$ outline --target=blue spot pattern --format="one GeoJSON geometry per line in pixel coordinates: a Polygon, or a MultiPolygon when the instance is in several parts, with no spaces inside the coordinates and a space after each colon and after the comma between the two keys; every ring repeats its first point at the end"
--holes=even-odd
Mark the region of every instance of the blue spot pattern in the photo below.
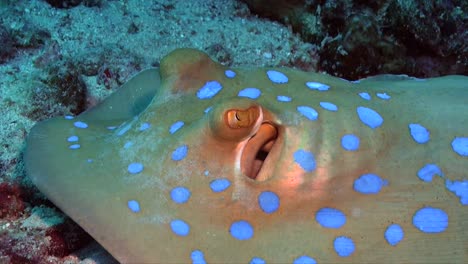
{"type": "Polygon", "coordinates": [[[369,108],[361,106],[357,107],[357,113],[361,121],[366,125],[373,129],[374,129],[382,125],[383,121],[383,118],[374,110],[370,108],[369,108]]]}
{"type": "Polygon", "coordinates": [[[335,104],[328,102],[321,102],[319,103],[321,107],[327,110],[332,111],[337,111],[338,109],[338,108],[335,104]]]}
{"type": "Polygon", "coordinates": [[[288,81],[288,77],[284,74],[278,71],[272,70],[268,70],[267,73],[268,78],[274,83],[280,84],[287,83],[288,81]]]}
{"type": "Polygon", "coordinates": [[[301,256],[293,260],[293,264],[315,264],[317,263],[316,260],[308,256],[304,255],[302,256],[301,256]]]}
{"type": "Polygon", "coordinates": [[[355,246],[353,241],[351,238],[344,236],[338,236],[334,241],[334,248],[339,257],[347,257],[351,255],[354,251],[355,250],[355,246]]]}
{"type": "Polygon", "coordinates": [[[73,150],[78,149],[81,147],[80,144],[72,144],[74,145],[70,145],[69,148],[73,150]]]}
{"type": "Polygon", "coordinates": [[[306,84],[305,84],[308,88],[312,90],[323,91],[328,91],[330,87],[328,85],[317,82],[306,82],[306,84]]]}
{"type": "Polygon", "coordinates": [[[453,192],[456,196],[460,197],[460,201],[462,205],[468,205],[468,180],[458,181],[454,181],[446,180],[445,186],[449,191],[453,192]]]}
{"type": "Polygon", "coordinates": [[[435,164],[427,164],[421,168],[417,173],[417,177],[418,176],[420,180],[427,182],[431,182],[434,175],[435,176],[436,174],[442,177],[444,176],[440,168],[435,164]]]}
{"type": "Polygon", "coordinates": [[[75,127],[84,129],[88,127],[88,126],[89,125],[84,122],[80,121],[76,121],[75,123],[74,121],[74,125],[75,127]]]}
{"type": "Polygon", "coordinates": [[[144,124],[143,122],[140,126],[139,131],[144,131],[150,128],[150,124],[146,122],[144,124]]]}
{"type": "Polygon", "coordinates": [[[426,128],[419,124],[409,124],[410,133],[415,142],[420,143],[418,144],[423,144],[428,142],[430,138],[430,133],[426,128]]]}
{"type": "Polygon", "coordinates": [[[263,212],[270,214],[278,210],[278,209],[280,205],[280,199],[276,193],[269,191],[264,191],[259,195],[258,200],[259,205],[263,212]]]}
{"type": "Polygon", "coordinates": [[[316,212],[315,218],[318,223],[323,227],[328,228],[339,228],[343,226],[346,222],[346,217],[344,213],[338,209],[325,207],[320,209],[316,212]]]}
{"type": "Polygon", "coordinates": [[[75,135],[68,137],[67,140],[69,142],[77,142],[79,139],[79,137],[75,135]]]}
{"type": "Polygon", "coordinates": [[[127,169],[129,173],[134,174],[136,174],[140,173],[143,169],[144,168],[143,164],[135,162],[130,164],[129,164],[127,169]]]}
{"type": "Polygon", "coordinates": [[[174,219],[176,220],[172,220],[170,224],[172,231],[177,235],[182,236],[186,236],[189,234],[190,230],[190,226],[184,221],[180,219],[174,219]]]}
{"type": "Polygon", "coordinates": [[[68,115],[67,115],[63,117],[66,118],[64,119],[70,120],[74,119],[74,116],[68,115]]]}
{"type": "Polygon", "coordinates": [[[316,168],[316,163],[314,155],[310,152],[301,149],[299,150],[298,150],[293,154],[294,160],[302,168],[307,172],[311,172],[312,171],[316,168]]]}
{"type": "Polygon", "coordinates": [[[239,240],[248,240],[252,238],[254,234],[254,230],[250,223],[244,220],[240,220],[232,223],[229,230],[230,234],[235,238],[239,240]]]}
{"type": "Polygon", "coordinates": [[[218,81],[207,81],[204,86],[197,91],[197,96],[198,98],[203,100],[205,99],[209,99],[213,97],[221,91],[223,87],[222,86],[218,81]]]}
{"type": "Polygon", "coordinates": [[[173,188],[170,193],[171,199],[176,203],[183,204],[181,203],[186,203],[189,199],[191,195],[191,193],[189,189],[185,187],[181,186],[180,186],[173,188]]]}
{"type": "Polygon", "coordinates": [[[228,78],[233,78],[237,75],[236,74],[233,70],[226,70],[225,72],[225,76],[228,78]]]}
{"type": "Polygon", "coordinates": [[[277,101],[282,102],[288,102],[292,101],[292,98],[287,96],[282,95],[278,95],[277,97],[277,101]]]}
{"type": "Polygon", "coordinates": [[[430,207],[425,207],[418,210],[413,216],[413,225],[418,229],[423,232],[428,233],[439,233],[444,231],[448,226],[448,215],[442,209],[430,207]]]}
{"type": "Polygon", "coordinates": [[[377,97],[381,98],[379,99],[387,100],[391,99],[391,96],[385,93],[377,93],[377,97]]]}
{"type": "Polygon", "coordinates": [[[256,99],[261,96],[261,91],[257,88],[246,88],[244,89],[239,91],[238,96],[240,97],[244,97],[252,99],[256,99]]]}
{"type": "Polygon", "coordinates": [[[130,148],[133,144],[133,142],[129,141],[124,144],[124,148],[126,149],[130,148]]]}
{"type": "Polygon", "coordinates": [[[170,134],[174,134],[176,132],[181,128],[184,126],[184,122],[182,121],[177,121],[171,125],[169,129],[170,134]]]}
{"type": "Polygon", "coordinates": [[[377,175],[373,174],[364,174],[354,181],[354,183],[353,187],[355,191],[365,194],[376,194],[380,191],[382,187],[388,185],[388,181],[384,180],[377,175]]]}
{"type": "Polygon", "coordinates": [[[456,137],[451,143],[453,151],[462,156],[464,156],[468,157],[468,137],[456,137]]]}
{"type": "Polygon", "coordinates": [[[253,257],[249,263],[250,264],[266,264],[266,261],[264,259],[257,257],[253,257]]]}
{"type": "Polygon", "coordinates": [[[211,111],[212,107],[212,106],[208,107],[204,110],[204,112],[205,114],[211,111]]]}
{"type": "Polygon", "coordinates": [[[343,136],[341,140],[341,144],[343,148],[344,149],[348,151],[355,151],[359,149],[360,139],[356,135],[352,134],[347,134],[343,136]]]}
{"type": "Polygon", "coordinates": [[[220,179],[215,179],[210,182],[210,187],[212,191],[216,193],[224,191],[228,188],[229,188],[230,184],[231,184],[229,180],[225,178],[218,178],[220,179]]]}
{"type": "Polygon", "coordinates": [[[370,94],[369,94],[366,92],[363,92],[359,93],[359,96],[363,99],[367,100],[371,100],[371,98],[370,94]]]}
{"type": "Polygon", "coordinates": [[[297,109],[297,111],[310,120],[314,121],[315,120],[318,118],[318,112],[314,109],[312,107],[306,106],[298,106],[297,109]]]}
{"type": "Polygon", "coordinates": [[[187,154],[188,150],[188,146],[187,145],[183,145],[178,147],[173,151],[172,155],[172,159],[175,161],[179,161],[185,158],[187,154]]]}
{"type": "Polygon", "coordinates": [[[128,208],[133,212],[136,213],[140,212],[140,206],[138,201],[134,200],[129,200],[127,203],[128,208]]]}
{"type": "Polygon", "coordinates": [[[395,246],[402,240],[404,236],[404,232],[401,226],[397,224],[392,224],[388,226],[384,234],[384,236],[388,244],[392,245],[390,246],[395,246]]]}
{"type": "Polygon", "coordinates": [[[200,250],[193,250],[191,253],[192,264],[205,264],[207,263],[204,257],[204,253],[200,250]]]}

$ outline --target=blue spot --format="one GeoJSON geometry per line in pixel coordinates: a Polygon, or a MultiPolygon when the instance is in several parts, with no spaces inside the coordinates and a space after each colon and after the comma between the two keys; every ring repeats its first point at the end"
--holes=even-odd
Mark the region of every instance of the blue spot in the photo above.
{"type": "Polygon", "coordinates": [[[330,86],[317,82],[306,82],[306,85],[309,89],[321,91],[325,91],[329,90],[330,86]]]}
{"type": "Polygon", "coordinates": [[[81,147],[80,144],[72,144],[74,145],[70,145],[69,148],[74,150],[75,149],[79,149],[81,147]]]}
{"type": "Polygon", "coordinates": [[[229,180],[225,178],[219,178],[221,179],[216,179],[210,182],[210,187],[212,191],[216,193],[221,192],[227,189],[230,185],[231,184],[229,180]]]}
{"type": "Polygon", "coordinates": [[[353,187],[355,191],[365,194],[376,194],[380,191],[382,187],[388,185],[387,181],[382,179],[378,176],[374,174],[364,174],[354,181],[354,185],[353,187]]]}
{"type": "Polygon", "coordinates": [[[183,145],[178,147],[173,151],[172,155],[172,159],[175,161],[179,161],[185,158],[187,154],[188,150],[188,146],[187,145],[183,145]]]}
{"type": "Polygon", "coordinates": [[[266,261],[264,259],[257,257],[253,257],[249,263],[250,264],[266,264],[266,261]]]}
{"type": "Polygon", "coordinates": [[[205,264],[207,263],[204,257],[204,253],[200,250],[193,250],[191,253],[192,264],[205,264]]]}
{"type": "Polygon", "coordinates": [[[207,81],[204,86],[197,91],[197,97],[200,99],[209,99],[213,97],[218,93],[220,92],[223,87],[222,86],[218,81],[207,81]]]}
{"type": "Polygon", "coordinates": [[[128,208],[133,212],[136,213],[140,212],[140,206],[138,201],[134,200],[129,200],[127,203],[128,208]]]}
{"type": "Polygon", "coordinates": [[[359,149],[360,139],[356,135],[352,134],[347,134],[343,136],[341,140],[341,144],[344,149],[348,151],[355,151],[359,149]]]}
{"type": "Polygon", "coordinates": [[[170,195],[171,195],[171,199],[176,203],[182,204],[187,202],[191,195],[191,193],[189,189],[185,187],[181,186],[179,186],[172,189],[170,195]]]}
{"type": "Polygon", "coordinates": [[[133,144],[133,142],[129,141],[124,144],[124,148],[126,149],[130,148],[133,144]]]}
{"type": "Polygon", "coordinates": [[[445,211],[438,208],[429,207],[425,207],[420,209],[414,214],[413,219],[413,225],[418,229],[423,232],[428,233],[439,233],[444,231],[448,226],[448,216],[445,211]]]}
{"type": "Polygon", "coordinates": [[[87,159],[88,164],[89,163],[92,163],[94,161],[91,159],[87,159]]]}
{"type": "Polygon", "coordinates": [[[150,124],[146,122],[144,123],[142,123],[139,129],[139,131],[143,131],[148,129],[149,127],[150,129],[150,124]]]}
{"type": "Polygon", "coordinates": [[[391,246],[395,246],[396,245],[402,240],[404,236],[404,232],[401,226],[397,224],[392,224],[388,226],[384,234],[384,236],[386,240],[391,246]]]}
{"type": "Polygon", "coordinates": [[[381,98],[379,99],[387,100],[391,99],[391,96],[385,93],[377,93],[377,97],[381,98]]]}
{"type": "Polygon", "coordinates": [[[211,111],[212,107],[212,106],[208,107],[204,110],[204,112],[205,114],[211,111]]]}
{"type": "Polygon", "coordinates": [[[353,241],[351,238],[344,236],[338,236],[334,241],[334,247],[337,254],[341,257],[347,257],[351,255],[354,251],[355,250],[355,246],[353,241]]]}
{"type": "Polygon", "coordinates": [[[265,213],[269,214],[274,212],[278,209],[280,204],[280,200],[277,194],[273,192],[269,191],[265,191],[260,194],[258,198],[258,202],[261,208],[265,213]]]}
{"type": "Polygon", "coordinates": [[[284,74],[278,71],[272,70],[268,70],[267,73],[268,78],[274,83],[280,84],[289,82],[288,81],[288,77],[284,74]]]}
{"type": "Polygon", "coordinates": [[[365,92],[361,92],[360,94],[359,92],[359,96],[364,99],[367,100],[371,100],[371,95],[370,97],[369,93],[365,92]]]}
{"type": "Polygon", "coordinates": [[[189,234],[190,230],[190,226],[184,221],[179,219],[174,219],[176,220],[172,220],[170,224],[172,231],[177,235],[182,236],[186,236],[189,234]]]}
{"type": "Polygon", "coordinates": [[[113,130],[117,128],[117,126],[108,126],[107,129],[109,130],[113,130]]]}
{"type": "Polygon", "coordinates": [[[310,152],[300,149],[295,152],[293,156],[294,156],[294,161],[299,164],[301,168],[303,168],[306,172],[310,172],[314,170],[316,166],[314,155],[310,152]]]}
{"type": "Polygon", "coordinates": [[[73,135],[73,136],[68,137],[67,140],[69,142],[77,142],[79,140],[78,136],[73,135]]]}
{"type": "Polygon", "coordinates": [[[417,176],[423,181],[427,182],[431,182],[434,175],[444,176],[441,170],[437,165],[433,164],[427,164],[421,168],[417,173],[417,176]]]}
{"type": "Polygon", "coordinates": [[[228,78],[233,78],[237,75],[236,74],[233,70],[226,70],[225,72],[225,76],[228,78]]]}
{"type": "Polygon", "coordinates": [[[254,233],[253,227],[252,227],[250,223],[244,220],[241,220],[234,222],[231,224],[229,232],[235,238],[239,240],[247,240],[251,239],[254,233]]]}
{"type": "Polygon", "coordinates": [[[84,122],[80,121],[76,121],[75,123],[74,121],[74,126],[78,128],[84,128],[82,129],[89,127],[87,126],[89,125],[84,122]]]}
{"type": "Polygon", "coordinates": [[[256,99],[261,95],[261,91],[259,89],[255,88],[246,88],[240,91],[239,90],[238,96],[241,97],[246,97],[252,99],[256,99]]]}
{"type": "Polygon", "coordinates": [[[445,184],[447,189],[452,192],[457,196],[460,197],[460,201],[462,205],[468,205],[468,180],[458,181],[453,181],[447,180],[445,184]]]}
{"type": "Polygon", "coordinates": [[[317,211],[315,217],[317,222],[322,226],[326,228],[339,228],[343,226],[346,222],[346,217],[344,213],[337,209],[333,208],[329,208],[325,207],[317,211]]]}
{"type": "Polygon", "coordinates": [[[131,123],[126,123],[128,124],[125,124],[122,126],[121,127],[117,133],[118,136],[121,136],[125,134],[131,127],[131,123]]]}
{"type": "Polygon", "coordinates": [[[328,102],[320,102],[320,106],[325,109],[331,111],[337,111],[338,109],[338,108],[335,104],[328,102]]]}
{"type": "Polygon", "coordinates": [[[293,260],[293,264],[315,264],[317,263],[316,260],[308,256],[304,255],[302,256],[301,256],[293,260]]]}
{"type": "Polygon", "coordinates": [[[373,129],[374,129],[378,127],[383,124],[383,119],[375,110],[365,107],[361,106],[357,107],[357,113],[361,121],[366,125],[373,129]]]}
{"type": "Polygon", "coordinates": [[[430,133],[426,128],[419,124],[409,124],[410,133],[412,137],[417,143],[422,144],[423,144],[428,142],[430,138],[430,133]]]}
{"type": "Polygon", "coordinates": [[[300,113],[310,120],[314,121],[315,120],[318,118],[318,112],[314,109],[308,106],[298,106],[297,109],[299,113],[300,113]]]}
{"type": "Polygon", "coordinates": [[[182,121],[177,121],[171,125],[169,129],[170,134],[174,134],[176,132],[181,128],[184,126],[184,122],[182,121]]]}
{"type": "Polygon", "coordinates": [[[140,173],[143,169],[144,168],[143,164],[139,163],[132,163],[128,165],[128,172],[132,174],[136,174],[140,173]]]}
{"type": "Polygon", "coordinates": [[[205,176],[209,176],[209,171],[207,170],[205,170],[204,173],[205,176]]]}
{"type": "Polygon", "coordinates": [[[453,151],[462,156],[468,156],[468,137],[456,137],[452,142],[451,144],[453,149],[453,151]]]}
{"type": "Polygon", "coordinates": [[[292,101],[292,98],[287,96],[282,95],[278,95],[277,97],[277,101],[282,102],[288,102],[292,101]]]}
{"type": "Polygon", "coordinates": [[[74,119],[74,116],[68,115],[67,115],[63,117],[66,118],[64,119],[70,120],[74,119]]]}

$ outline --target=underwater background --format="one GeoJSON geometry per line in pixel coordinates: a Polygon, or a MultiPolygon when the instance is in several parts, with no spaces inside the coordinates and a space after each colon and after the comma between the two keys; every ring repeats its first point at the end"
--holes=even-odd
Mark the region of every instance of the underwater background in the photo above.
{"type": "Polygon", "coordinates": [[[14,1],[0,0],[0,7],[0,212],[0,263],[117,263],[114,259],[74,222],[62,213],[35,188],[25,173],[22,157],[28,132],[35,123],[50,117],[71,114],[76,115],[97,104],[136,73],[148,67],[157,67],[162,57],[177,48],[187,47],[201,50],[224,65],[235,67],[283,66],[326,73],[350,80],[386,73],[401,74],[422,78],[455,74],[468,75],[468,1],[413,1],[409,0],[349,1],[210,0],[186,1],[100,0],[46,0],[14,1]]]}

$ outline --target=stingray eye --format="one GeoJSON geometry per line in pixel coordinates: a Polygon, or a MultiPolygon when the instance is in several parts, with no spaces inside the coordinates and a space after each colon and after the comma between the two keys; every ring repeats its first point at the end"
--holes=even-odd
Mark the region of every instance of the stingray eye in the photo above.
{"type": "Polygon", "coordinates": [[[254,125],[258,118],[260,114],[259,111],[261,110],[257,107],[251,107],[245,110],[233,109],[227,111],[226,114],[226,122],[229,127],[234,129],[241,128],[246,128],[251,126],[254,125]]]}
{"type": "Polygon", "coordinates": [[[244,99],[235,99],[233,100],[226,101],[220,104],[210,111],[210,126],[213,136],[226,140],[233,141],[241,141],[253,135],[258,130],[263,118],[262,108],[254,102],[244,99]]]}

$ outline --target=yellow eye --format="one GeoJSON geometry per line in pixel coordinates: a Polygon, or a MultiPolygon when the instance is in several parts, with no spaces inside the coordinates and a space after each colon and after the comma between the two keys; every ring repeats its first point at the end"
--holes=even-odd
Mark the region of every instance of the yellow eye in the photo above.
{"type": "Polygon", "coordinates": [[[241,128],[246,128],[252,126],[257,120],[259,116],[259,108],[257,107],[251,107],[245,110],[233,109],[227,111],[226,114],[226,121],[229,127],[234,129],[241,128]]]}

